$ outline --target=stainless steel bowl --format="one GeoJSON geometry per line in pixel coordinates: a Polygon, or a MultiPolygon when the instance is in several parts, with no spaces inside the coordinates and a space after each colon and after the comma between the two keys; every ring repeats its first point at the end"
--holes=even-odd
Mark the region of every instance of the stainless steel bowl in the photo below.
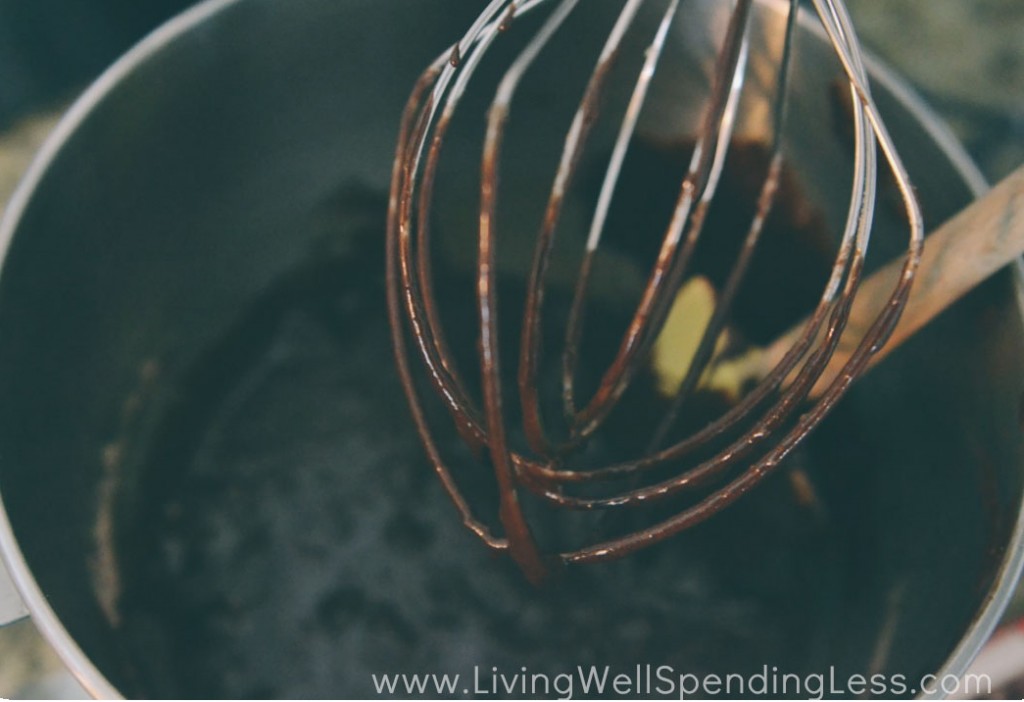
{"type": "MultiPolygon", "coordinates": [[[[209,0],[157,30],[109,70],[71,109],[35,162],[9,208],[1,230],[5,254],[0,285],[0,544],[11,576],[36,623],[84,685],[98,697],[153,694],[129,664],[120,612],[120,536],[133,525],[132,497],[145,471],[124,435],[143,436],[158,416],[158,398],[267,286],[304,255],[315,214],[337,184],[353,181],[386,190],[399,111],[414,77],[476,10],[457,1],[209,0]]],[[[1020,270],[1013,266],[982,286],[894,355],[858,387],[843,407],[858,416],[859,433],[845,443],[872,457],[844,481],[852,507],[843,527],[835,596],[808,646],[824,646],[849,670],[883,670],[961,674],[995,624],[1022,564],[1024,433],[1021,428],[1024,355],[1020,270]]],[[[957,210],[985,188],[972,163],[922,102],[883,66],[868,62],[878,100],[918,187],[930,227],[957,210]]],[[[829,85],[839,71],[809,17],[804,19],[797,56],[791,149],[806,189],[832,222],[845,213],[842,147],[829,122],[829,85]]],[[[704,88],[707,56],[675,50],[653,96],[658,112],[641,127],[649,136],[683,138],[694,118],[682,97],[704,88]]],[[[763,0],[757,7],[758,40],[751,65],[777,51],[785,2],[763,0]]],[[[568,104],[558,71],[535,76],[538,99],[516,109],[527,118],[568,104]]],[[[458,204],[475,186],[469,177],[442,195],[452,231],[473,214],[458,204]]],[[[755,137],[766,129],[756,94],[747,106],[741,132],[755,137]]],[[[529,169],[508,175],[508,185],[529,196],[538,186],[529,169]]],[[[559,144],[561,128],[542,129],[534,135],[540,147],[559,144]]],[[[896,251],[898,231],[881,231],[878,248],[896,251]]],[[[594,27],[611,9],[606,3],[595,11],[594,27]]],[[[464,172],[471,173],[476,159],[467,153],[464,172]]],[[[795,601],[814,593],[790,592],[795,601]]]]}

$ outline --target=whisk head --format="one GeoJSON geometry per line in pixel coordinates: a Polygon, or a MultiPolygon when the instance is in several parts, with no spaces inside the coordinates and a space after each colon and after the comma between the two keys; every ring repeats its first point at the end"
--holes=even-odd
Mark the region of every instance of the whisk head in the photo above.
{"type": "Polygon", "coordinates": [[[645,373],[681,289],[693,278],[692,267],[732,144],[747,73],[754,0],[721,0],[729,19],[717,51],[686,173],[674,186],[676,197],[653,261],[610,362],[603,366],[592,393],[578,393],[580,358],[587,356],[585,326],[595,267],[623,171],[653,79],[676,26],[686,20],[688,0],[626,0],[600,52],[567,132],[532,252],[519,326],[516,383],[505,382],[506,327],[499,325],[498,290],[502,235],[499,177],[508,158],[502,149],[517,93],[539,57],[573,13],[589,11],[579,0],[493,0],[456,45],[439,56],[419,78],[404,113],[393,173],[387,241],[389,311],[397,362],[415,422],[431,463],[467,526],[493,549],[509,552],[531,580],[541,580],[554,565],[608,561],[665,539],[718,513],[767,477],[824,418],[883,345],[898,320],[910,290],[923,242],[921,219],[909,180],[871,97],[861,53],[849,18],[841,0],[813,0],[814,9],[842,68],[843,89],[850,97],[853,137],[852,186],[845,226],[830,259],[831,271],[809,315],[757,382],[749,384],[731,406],[692,433],[677,428],[676,416],[715,371],[733,305],[749,273],[784,179],[786,119],[799,1],[789,1],[784,41],[776,66],[766,173],[757,190],[754,211],[697,337],[696,346],[643,451],[594,464],[584,456],[602,436],[624,397],[645,373]],[[492,47],[514,33],[522,16],[545,9],[548,13],[503,74],[486,117],[481,159],[474,307],[479,336],[475,368],[460,367],[442,324],[431,252],[431,222],[438,166],[451,124],[475,73],[492,47]],[[640,12],[656,5],[660,14],[645,49],[607,160],[569,296],[555,373],[546,372],[544,351],[553,347],[547,305],[552,254],[567,198],[602,112],[602,98],[640,12]],[[902,197],[909,231],[902,274],[837,371],[832,370],[860,286],[875,210],[880,150],[902,197]],[[648,521],[562,550],[538,543],[530,515],[542,509],[588,512],[655,505],[648,521]],[[424,394],[437,395],[452,425],[479,460],[479,470],[492,470],[499,503],[495,525],[477,516],[437,443],[438,422],[427,419],[424,394]],[[557,397],[561,416],[553,417],[547,397],[557,397]]]}

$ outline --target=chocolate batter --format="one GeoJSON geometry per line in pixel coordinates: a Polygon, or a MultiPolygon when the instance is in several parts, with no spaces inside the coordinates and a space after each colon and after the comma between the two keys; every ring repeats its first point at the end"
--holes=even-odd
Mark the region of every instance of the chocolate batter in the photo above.
{"type": "MultiPolygon", "coordinates": [[[[498,673],[574,673],[577,665],[607,665],[632,675],[637,664],[672,665],[679,672],[757,672],[766,661],[790,672],[815,671],[828,664],[838,643],[824,635],[849,567],[843,511],[861,489],[840,465],[815,470],[818,445],[843,443],[827,425],[791,457],[789,469],[800,469],[802,490],[795,491],[785,469],[724,514],[675,538],[616,562],[566,568],[539,588],[529,584],[510,559],[494,557],[462,524],[425,459],[393,367],[383,291],[382,231],[386,206],[381,195],[350,187],[339,197],[334,218],[304,265],[282,277],[182,379],[148,448],[140,523],[121,530],[125,591],[121,605],[135,673],[123,689],[186,697],[375,697],[372,674],[407,672],[460,674],[470,695],[476,683],[490,691],[498,673]]],[[[795,196],[795,183],[787,173],[782,197],[764,237],[764,254],[738,298],[732,323],[738,337],[761,343],[808,312],[820,287],[809,262],[830,260],[817,215],[795,196]],[[777,267],[801,259],[809,276],[777,267]]],[[[600,439],[587,446],[588,454],[601,463],[637,453],[666,404],[647,368],[600,439]]],[[[555,549],[604,533],[617,533],[653,517],[644,511],[570,517],[527,503],[543,547],[555,549]]],[[[471,271],[450,269],[436,275],[452,348],[469,367],[477,343],[475,325],[452,322],[472,318],[471,271]]],[[[493,478],[453,430],[438,433],[462,490],[486,520],[495,520],[493,478]]],[[[697,271],[718,282],[730,247],[730,216],[746,221],[739,207],[712,214],[708,225],[722,230],[698,256],[697,271]]],[[[627,166],[639,174],[679,168],[687,149],[638,144],[627,166]]],[[[740,197],[765,161],[763,148],[738,146],[723,187],[740,197]]],[[[632,307],[607,301],[591,313],[610,322],[588,327],[587,348],[614,343],[632,307]]],[[[724,398],[700,393],[680,416],[680,428],[698,427],[723,409],[724,398]]],[[[648,253],[640,236],[607,242],[640,262],[648,253]]],[[[500,281],[500,298],[521,307],[523,282],[507,276],[500,281]]],[[[581,359],[581,384],[596,383],[604,359],[581,359]]],[[[552,291],[548,305],[564,312],[570,303],[569,291],[552,291]]],[[[447,414],[440,405],[428,407],[430,421],[447,428],[447,414]]],[[[516,344],[518,319],[505,314],[507,344],[516,344]]],[[[849,461],[870,460],[850,446],[849,461]]]]}

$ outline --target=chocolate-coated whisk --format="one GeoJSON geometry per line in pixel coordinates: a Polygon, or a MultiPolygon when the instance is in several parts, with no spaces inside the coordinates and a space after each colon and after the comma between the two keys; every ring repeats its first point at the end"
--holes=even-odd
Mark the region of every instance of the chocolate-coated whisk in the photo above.
{"type": "Polygon", "coordinates": [[[611,560],[662,540],[716,514],[764,479],[827,414],[890,335],[906,302],[924,242],[920,214],[905,171],[871,99],[861,53],[841,0],[814,0],[814,7],[850,85],[855,143],[852,192],[845,225],[828,281],[816,306],[770,370],[727,412],[690,436],[671,437],[674,416],[707,374],[733,301],[744,280],[778,191],[783,162],[783,133],[798,1],[791,1],[773,102],[774,120],[769,169],[757,199],[757,208],[684,378],[645,455],[596,468],[571,468],[568,458],[597,434],[647,361],[690,266],[731,144],[745,74],[753,0],[724,0],[732,9],[690,161],[651,272],[613,359],[590,397],[580,398],[575,383],[592,269],[629,146],[673,23],[681,20],[687,0],[670,0],[650,41],[617,135],[592,218],[573,294],[561,357],[561,398],[567,426],[556,437],[542,416],[539,370],[548,268],[565,195],[576,174],[599,111],[600,96],[645,0],[627,0],[605,43],[568,132],[540,228],[527,281],[518,364],[518,387],[525,447],[511,447],[505,397],[502,392],[496,278],[499,250],[498,183],[506,125],[517,90],[539,55],[572,13],[588,11],[578,0],[493,0],[458,44],[438,58],[419,78],[404,112],[393,175],[387,241],[389,311],[398,366],[419,433],[434,468],[469,528],[493,549],[508,551],[531,580],[541,580],[553,565],[611,560]],[[547,5],[551,13],[504,73],[488,114],[482,159],[476,280],[481,397],[473,397],[457,368],[440,322],[431,266],[431,211],[437,168],[448,129],[471,78],[492,45],[513,29],[517,17],[547,5]],[[888,301],[837,373],[829,370],[862,279],[875,206],[879,147],[903,197],[910,231],[903,271],[888,301]],[[643,505],[698,488],[709,490],[716,480],[723,483],[689,506],[642,529],[563,553],[544,553],[536,542],[519,499],[525,490],[550,507],[587,510],[643,505]],[[500,536],[475,516],[439,450],[422,405],[415,378],[423,370],[463,440],[491,463],[499,494],[500,536]],[[727,436],[737,436],[709,457],[708,445],[727,436]]]}

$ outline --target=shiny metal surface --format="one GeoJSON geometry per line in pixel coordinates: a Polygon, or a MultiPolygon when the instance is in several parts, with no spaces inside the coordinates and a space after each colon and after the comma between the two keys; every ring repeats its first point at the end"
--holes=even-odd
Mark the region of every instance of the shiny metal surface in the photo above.
{"type": "Polygon", "coordinates": [[[28,611],[21,599],[15,586],[7,574],[6,569],[0,570],[0,627],[18,620],[28,615],[28,611]]]}

